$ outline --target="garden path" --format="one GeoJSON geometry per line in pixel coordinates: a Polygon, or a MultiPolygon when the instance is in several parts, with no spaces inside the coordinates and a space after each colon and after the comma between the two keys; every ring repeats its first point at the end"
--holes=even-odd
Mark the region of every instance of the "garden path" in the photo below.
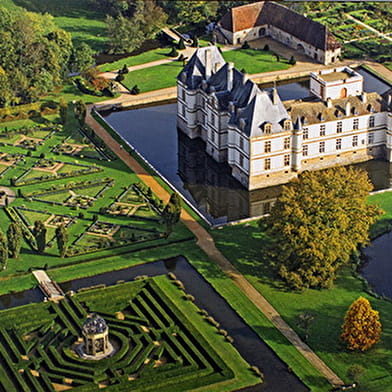
{"type": "MultiPolygon", "coordinates": [[[[272,306],[226,258],[216,247],[212,236],[183,208],[181,212],[181,219],[186,226],[193,232],[197,239],[197,244],[220,268],[244,293],[274,325],[300,352],[332,385],[337,386],[344,384],[342,380],[325,364],[283,319],[280,315],[272,306]]],[[[91,115],[91,104],[87,111],[86,122],[112,151],[148,186],[149,186],[158,197],[166,203],[171,195],[126,151],[122,147],[91,115]]]]}
{"type": "Polygon", "coordinates": [[[392,42],[392,38],[387,35],[368,25],[364,23],[352,16],[346,13],[345,16],[352,20],[356,23],[375,33],[379,36],[392,42]]]}

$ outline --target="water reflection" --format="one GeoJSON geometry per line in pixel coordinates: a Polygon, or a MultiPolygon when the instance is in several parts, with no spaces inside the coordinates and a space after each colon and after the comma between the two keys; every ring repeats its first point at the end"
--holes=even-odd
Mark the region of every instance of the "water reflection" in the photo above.
{"type": "MultiPolygon", "coordinates": [[[[176,129],[176,104],[167,104],[126,111],[110,113],[106,116],[106,121],[146,159],[212,224],[220,224],[245,218],[259,216],[269,212],[270,207],[280,192],[281,186],[270,187],[249,192],[242,187],[230,174],[230,168],[225,164],[219,164],[206,154],[204,142],[200,140],[191,140],[176,129]]],[[[391,187],[391,166],[388,162],[380,161],[371,161],[354,166],[362,167],[367,170],[376,190],[391,187]]],[[[281,81],[277,83],[277,88],[283,100],[309,97],[309,79],[304,79],[292,81],[281,81]]],[[[365,80],[365,90],[382,92],[391,87],[363,69],[359,69],[365,80]]],[[[272,84],[263,84],[263,88],[271,89],[272,84]]]]}

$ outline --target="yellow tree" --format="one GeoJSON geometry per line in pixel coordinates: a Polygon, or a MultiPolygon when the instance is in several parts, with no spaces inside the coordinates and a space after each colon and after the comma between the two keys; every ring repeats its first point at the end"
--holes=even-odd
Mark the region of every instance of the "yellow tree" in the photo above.
{"type": "Polygon", "coordinates": [[[371,346],[379,341],[381,332],[381,324],[379,320],[379,314],[377,311],[373,310],[368,300],[360,296],[357,300],[352,303],[345,316],[341,337],[347,344],[348,349],[353,350],[359,350],[364,351],[370,348],[371,346]]]}

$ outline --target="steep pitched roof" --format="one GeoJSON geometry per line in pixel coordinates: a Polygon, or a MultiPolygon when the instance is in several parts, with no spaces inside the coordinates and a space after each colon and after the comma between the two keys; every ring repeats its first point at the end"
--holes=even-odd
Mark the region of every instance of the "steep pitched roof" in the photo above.
{"type": "Polygon", "coordinates": [[[209,47],[200,48],[194,53],[189,61],[177,77],[178,80],[183,80],[183,75],[185,75],[185,83],[189,88],[194,89],[200,85],[202,81],[208,79],[206,72],[206,52],[210,50],[210,63],[209,65],[212,75],[215,71],[218,64],[219,68],[225,64],[225,61],[220,52],[216,46],[207,46],[209,47]]]}
{"type": "Polygon", "coordinates": [[[280,4],[269,1],[259,2],[233,8],[225,14],[218,24],[223,28],[234,33],[243,30],[263,25],[272,25],[320,49],[327,50],[332,50],[342,46],[334,37],[326,26],[305,17],[295,12],[280,4]]]}
{"type": "Polygon", "coordinates": [[[272,98],[268,92],[264,90],[262,92],[259,88],[257,92],[249,104],[241,111],[232,117],[230,121],[231,123],[236,125],[241,130],[241,119],[245,120],[245,125],[242,132],[249,137],[257,137],[263,135],[263,124],[268,123],[272,124],[272,133],[283,131],[282,125],[282,121],[290,118],[282,102],[278,96],[275,105],[272,98]]]}

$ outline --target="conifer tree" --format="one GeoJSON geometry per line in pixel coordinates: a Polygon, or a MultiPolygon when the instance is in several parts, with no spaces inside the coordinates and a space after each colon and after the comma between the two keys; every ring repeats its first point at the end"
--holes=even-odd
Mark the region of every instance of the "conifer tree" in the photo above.
{"type": "Polygon", "coordinates": [[[3,232],[0,229],[0,263],[2,267],[3,270],[6,269],[8,258],[8,251],[7,240],[3,232]]]}
{"type": "Polygon", "coordinates": [[[16,222],[12,222],[14,223],[11,223],[7,231],[8,244],[8,248],[10,256],[13,258],[18,258],[20,251],[22,239],[22,230],[20,224],[16,222]]]}
{"type": "Polygon", "coordinates": [[[68,233],[65,224],[60,224],[56,229],[55,233],[58,247],[60,254],[61,257],[64,257],[66,253],[68,245],[68,233]]]}
{"type": "Polygon", "coordinates": [[[37,245],[37,249],[38,253],[43,253],[45,249],[46,243],[46,234],[47,230],[43,223],[39,220],[35,221],[34,226],[33,233],[36,239],[37,245]]]}
{"type": "Polygon", "coordinates": [[[342,326],[342,330],[341,339],[347,343],[348,350],[359,350],[363,351],[368,350],[371,346],[379,341],[381,332],[381,324],[379,318],[379,314],[377,311],[373,310],[368,300],[360,296],[357,300],[352,303],[345,316],[344,323],[342,326]]]}
{"type": "Polygon", "coordinates": [[[162,214],[164,220],[166,224],[166,238],[171,234],[173,230],[173,226],[179,221],[181,213],[181,198],[178,193],[173,193],[170,198],[169,201],[165,207],[162,214]]]}
{"type": "Polygon", "coordinates": [[[80,100],[76,102],[74,109],[75,118],[77,119],[81,127],[82,126],[86,123],[85,122],[86,115],[87,109],[85,103],[81,100],[80,100]]]}
{"type": "Polygon", "coordinates": [[[62,98],[61,97],[59,104],[59,113],[61,121],[61,123],[64,125],[66,123],[67,115],[68,106],[64,99],[62,98]]]}

